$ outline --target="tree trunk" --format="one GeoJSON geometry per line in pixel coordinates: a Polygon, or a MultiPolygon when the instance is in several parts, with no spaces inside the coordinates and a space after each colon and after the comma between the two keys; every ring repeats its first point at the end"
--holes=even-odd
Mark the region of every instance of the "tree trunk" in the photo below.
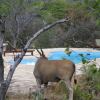
{"type": "Polygon", "coordinates": [[[0,84],[0,100],[5,100],[6,90],[6,85],[3,80],[1,84],[0,82],[1,86],[0,84]]]}
{"type": "Polygon", "coordinates": [[[0,82],[1,84],[4,80],[4,69],[3,60],[1,52],[0,53],[0,82]]]}
{"type": "Polygon", "coordinates": [[[3,80],[4,82],[4,68],[2,55],[3,51],[3,41],[5,29],[5,25],[4,21],[0,15],[0,84],[3,80]]]}
{"type": "Polygon", "coordinates": [[[16,48],[17,40],[16,36],[13,41],[13,47],[16,48]]]}
{"type": "Polygon", "coordinates": [[[3,93],[4,91],[3,92],[4,88],[3,90],[4,86],[3,84],[4,82],[4,67],[2,54],[3,52],[3,41],[5,29],[5,23],[2,17],[0,15],[0,100],[4,100],[4,96],[5,97],[3,93]]]}

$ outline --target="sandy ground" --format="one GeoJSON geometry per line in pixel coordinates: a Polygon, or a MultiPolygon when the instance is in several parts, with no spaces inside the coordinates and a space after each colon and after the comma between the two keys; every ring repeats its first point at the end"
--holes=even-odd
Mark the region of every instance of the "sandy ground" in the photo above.
{"type": "MultiPolygon", "coordinates": [[[[34,65],[31,65],[19,64],[14,74],[12,79],[11,84],[8,90],[8,93],[13,93],[17,94],[21,93],[25,94],[35,91],[36,87],[36,81],[34,75],[33,76],[34,65]]],[[[9,60],[12,59],[13,59],[13,54],[9,53],[8,55],[8,52],[4,58],[5,72],[5,79],[9,70],[10,66],[8,63],[9,60]]],[[[51,49],[44,49],[44,52],[46,56],[48,56],[50,52],[57,51],[63,51],[66,49],[62,48],[55,48],[51,49]]],[[[93,52],[97,51],[99,52],[100,50],[85,48],[71,48],[70,50],[88,51],[92,51],[93,52]]],[[[81,69],[82,64],[80,63],[78,64],[76,64],[76,74],[81,74],[80,67],[81,69]]],[[[32,57],[28,52],[24,58],[32,58],[32,57]]],[[[39,57],[38,53],[35,51],[34,50],[34,55],[38,57],[39,57]]],[[[98,68],[100,64],[100,59],[97,59],[96,61],[99,65],[98,64],[98,68]]]]}

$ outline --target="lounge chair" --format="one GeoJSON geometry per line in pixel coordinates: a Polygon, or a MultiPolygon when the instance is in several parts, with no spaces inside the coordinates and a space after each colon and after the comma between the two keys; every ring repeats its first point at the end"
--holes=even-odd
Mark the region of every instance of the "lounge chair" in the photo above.
{"type": "MultiPolygon", "coordinates": [[[[4,57],[6,53],[13,53],[14,54],[14,53],[21,53],[22,52],[22,49],[17,49],[13,47],[12,44],[9,41],[6,42],[6,45],[4,45],[4,50],[3,50],[4,57]],[[8,45],[9,44],[9,45],[8,45]]],[[[33,55],[33,51],[34,51],[33,49],[28,49],[27,52],[30,52],[32,56],[33,55]]],[[[4,43],[5,44],[5,43],[4,43]]]]}
{"type": "MultiPolygon", "coordinates": [[[[7,51],[9,50],[4,51],[4,57],[6,53],[14,53],[12,54],[17,53],[21,53],[22,51],[22,49],[14,49],[10,51],[7,51]]],[[[33,51],[35,50],[28,49],[27,52],[30,52],[33,57],[33,51]]]]}

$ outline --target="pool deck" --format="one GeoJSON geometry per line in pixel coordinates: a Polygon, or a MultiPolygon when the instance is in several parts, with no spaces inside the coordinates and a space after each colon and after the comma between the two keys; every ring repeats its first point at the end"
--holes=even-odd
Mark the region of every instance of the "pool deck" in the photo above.
{"type": "MultiPolygon", "coordinates": [[[[12,79],[12,81],[8,91],[8,94],[15,94],[15,95],[20,93],[25,94],[35,91],[36,87],[36,81],[34,75],[33,76],[34,65],[31,65],[19,64],[16,70],[12,79]]],[[[4,58],[5,72],[5,79],[9,70],[9,69],[10,64],[9,66],[8,61],[9,59],[13,59],[13,54],[9,53],[11,54],[7,53],[9,54],[5,54],[7,55],[2,58],[4,58]]],[[[66,49],[64,48],[54,48],[50,49],[43,49],[44,52],[46,56],[48,56],[50,52],[59,51],[63,51],[66,49]]],[[[93,52],[100,52],[100,50],[93,49],[89,48],[71,48],[70,50],[86,51],[93,52]]],[[[80,70],[82,66],[82,63],[78,63],[80,64],[76,64],[76,74],[78,75],[82,73],[80,70]]],[[[100,67],[100,58],[98,58],[97,60],[96,58],[97,67],[100,67]]],[[[28,56],[28,52],[24,58],[31,58],[34,56],[30,56],[30,53],[28,56]]],[[[37,51],[34,51],[34,55],[37,57],[39,57],[39,53],[38,55],[37,51]]]]}

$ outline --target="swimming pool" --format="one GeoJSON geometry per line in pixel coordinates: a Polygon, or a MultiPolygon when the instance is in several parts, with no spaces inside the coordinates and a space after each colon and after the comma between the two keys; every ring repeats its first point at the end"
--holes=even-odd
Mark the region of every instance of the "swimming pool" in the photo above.
{"type": "MultiPolygon", "coordinates": [[[[83,57],[87,60],[92,60],[98,58],[100,58],[100,52],[88,52],[78,51],[74,51],[69,55],[62,51],[57,51],[55,52],[51,52],[48,57],[49,60],[59,60],[66,59],[70,60],[76,64],[80,63],[81,61],[82,63],[82,57],[79,55],[83,55],[83,57]]],[[[37,60],[37,58],[33,56],[32,58],[28,59],[23,59],[21,62],[21,64],[35,65],[35,64],[37,60]]],[[[15,62],[12,60],[9,61],[10,65],[11,64],[15,62]]]]}
{"type": "Polygon", "coordinates": [[[94,60],[92,59],[100,58],[100,52],[86,52],[78,51],[74,51],[69,55],[64,52],[60,51],[56,52],[52,52],[49,56],[48,59],[51,60],[59,60],[66,59],[70,60],[76,64],[82,62],[82,58],[83,55],[84,59],[89,60],[94,60]],[[80,55],[81,55],[82,55],[81,57],[80,55]]]}
{"type": "MultiPolygon", "coordinates": [[[[35,65],[35,64],[37,60],[37,58],[33,56],[32,58],[23,58],[21,62],[19,63],[22,64],[31,65],[35,65]]],[[[14,60],[10,59],[11,60],[7,63],[12,64],[14,63],[14,60]]]]}

